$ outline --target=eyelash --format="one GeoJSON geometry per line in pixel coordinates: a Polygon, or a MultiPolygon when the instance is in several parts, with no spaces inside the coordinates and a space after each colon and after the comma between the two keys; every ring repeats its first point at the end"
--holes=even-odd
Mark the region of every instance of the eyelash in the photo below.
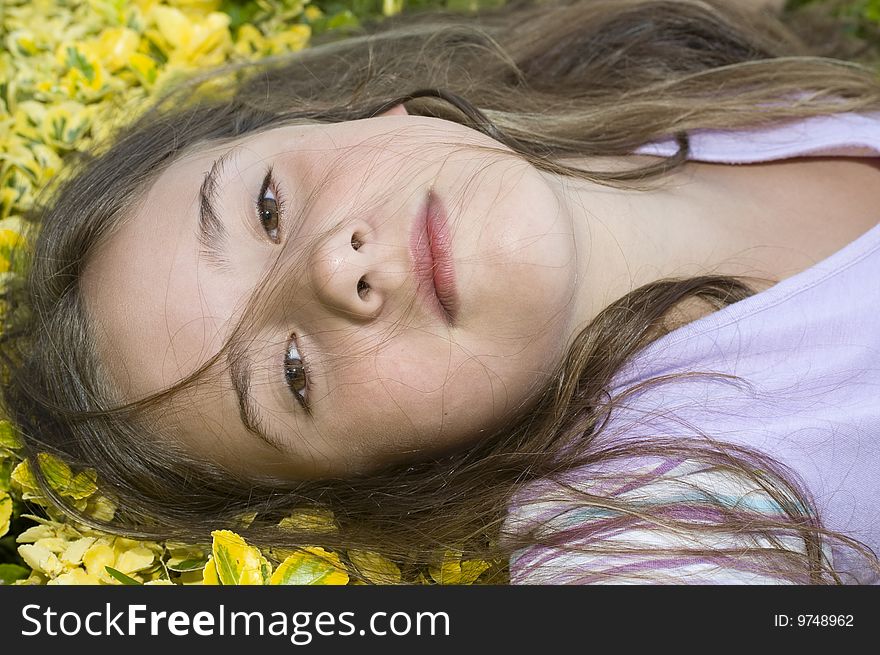
{"type": "Polygon", "coordinates": [[[304,409],[309,410],[306,394],[309,388],[309,369],[305,360],[299,350],[295,335],[293,335],[288,342],[284,353],[283,366],[285,381],[297,400],[304,409]],[[294,381],[290,373],[290,366],[296,366],[302,369],[302,378],[303,384],[302,395],[294,386],[294,381]],[[299,365],[293,365],[290,364],[290,360],[299,360],[299,365]],[[291,352],[295,352],[299,357],[291,358],[291,352]]]}
{"type": "Polygon", "coordinates": [[[255,206],[258,220],[272,242],[276,244],[280,242],[279,233],[279,226],[281,219],[284,214],[285,202],[284,196],[281,192],[279,187],[272,174],[272,166],[269,166],[265,174],[263,182],[259,193],[256,199],[255,206]],[[262,217],[263,208],[262,204],[268,200],[273,200],[277,206],[277,213],[276,224],[274,228],[270,229],[266,228],[266,222],[262,217]],[[275,198],[267,198],[266,191],[271,191],[275,198]]]}

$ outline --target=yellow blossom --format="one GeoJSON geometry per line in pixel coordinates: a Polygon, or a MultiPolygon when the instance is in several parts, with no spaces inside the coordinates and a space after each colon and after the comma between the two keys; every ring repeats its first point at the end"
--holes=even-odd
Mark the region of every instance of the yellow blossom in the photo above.
{"type": "Polygon", "coordinates": [[[284,52],[292,52],[300,50],[306,47],[309,41],[311,34],[311,26],[304,24],[293,24],[283,31],[268,37],[267,41],[270,45],[270,50],[271,54],[276,54],[284,52]]]}
{"type": "Polygon", "coordinates": [[[327,509],[315,508],[305,508],[293,511],[287,516],[281,519],[278,524],[278,527],[290,530],[296,530],[325,533],[331,533],[337,530],[333,512],[327,509]]]}
{"type": "Polygon", "coordinates": [[[11,135],[6,142],[2,153],[0,153],[0,162],[9,166],[4,176],[8,175],[14,166],[19,169],[32,181],[37,180],[40,176],[40,166],[32,150],[23,138],[17,135],[11,135]]]}
{"type": "MultiPolygon", "coordinates": [[[[13,451],[22,447],[21,441],[14,427],[10,421],[4,419],[0,421],[0,449],[5,449],[8,451],[13,451]]],[[[20,227],[20,220],[16,217],[11,217],[4,221],[0,221],[0,229],[6,230],[19,231],[14,228],[20,227]]]]}
{"type": "Polygon", "coordinates": [[[57,529],[49,523],[44,524],[39,524],[28,528],[19,534],[16,539],[17,543],[33,543],[41,539],[52,537],[56,535],[57,529]]]}
{"type": "Polygon", "coordinates": [[[32,569],[49,577],[55,577],[65,572],[65,567],[56,554],[44,546],[36,544],[26,544],[18,547],[18,553],[22,558],[32,569]]]}
{"type": "Polygon", "coordinates": [[[6,491],[0,490],[0,536],[5,535],[9,530],[12,513],[12,499],[6,491]]]}
{"type": "Polygon", "coordinates": [[[91,51],[99,58],[109,72],[114,73],[124,66],[128,65],[129,59],[136,51],[140,43],[140,36],[134,31],[126,27],[117,27],[104,30],[96,40],[89,42],[91,51]]]}
{"type": "Polygon", "coordinates": [[[0,249],[10,249],[15,247],[22,242],[22,236],[17,232],[10,229],[0,229],[0,249]]]}
{"type": "Polygon", "coordinates": [[[306,19],[310,21],[314,21],[324,16],[323,11],[318,7],[314,5],[310,5],[305,8],[303,12],[306,19]]]}
{"type": "Polygon", "coordinates": [[[383,0],[382,11],[385,16],[391,16],[399,13],[403,10],[404,0],[383,0]]]}
{"type": "Polygon", "coordinates": [[[96,493],[88,498],[86,505],[85,512],[90,516],[100,521],[108,521],[112,520],[115,514],[116,506],[114,502],[99,493],[96,493]]]}
{"type": "Polygon", "coordinates": [[[127,65],[130,70],[135,74],[140,83],[147,87],[152,87],[156,80],[158,73],[157,62],[151,57],[146,54],[138,52],[135,52],[129,55],[127,65]]]}
{"type": "Polygon", "coordinates": [[[247,57],[258,56],[266,54],[270,49],[268,41],[258,29],[252,25],[248,24],[244,24],[238,28],[234,49],[237,54],[247,57]]]}
{"type": "Polygon", "coordinates": [[[116,558],[115,553],[111,545],[106,540],[102,540],[89,547],[82,557],[82,562],[88,574],[106,583],[111,583],[114,579],[105,571],[107,566],[113,567],[116,558]]]}
{"type": "Polygon", "coordinates": [[[155,563],[155,554],[149,549],[141,546],[124,551],[118,555],[114,568],[124,573],[129,574],[141,571],[150,567],[155,563]]]}
{"type": "Polygon", "coordinates": [[[62,561],[67,564],[78,566],[82,561],[83,556],[95,541],[95,537],[81,537],[68,545],[61,557],[62,561]]]}
{"type": "MultiPolygon", "coordinates": [[[[267,583],[272,572],[270,564],[257,548],[248,545],[242,537],[235,533],[227,530],[213,531],[212,560],[218,578],[221,584],[228,585],[258,585],[267,583]]],[[[207,570],[205,576],[207,581],[208,575],[207,570]]]]}
{"type": "Polygon", "coordinates": [[[145,35],[151,38],[165,53],[170,62],[187,67],[221,65],[232,48],[232,42],[228,27],[231,20],[226,13],[212,12],[200,19],[194,19],[174,7],[158,5],[152,9],[150,17],[157,29],[145,31],[145,35]]]}
{"type": "Polygon", "coordinates": [[[210,557],[203,571],[203,585],[212,585],[212,586],[221,584],[214,561],[213,557],[210,557]]]}
{"type": "Polygon", "coordinates": [[[483,560],[474,560],[462,561],[460,552],[447,549],[440,560],[429,568],[429,574],[434,581],[439,584],[464,585],[473,584],[484,571],[490,567],[490,563],[483,560]]]}
{"type": "Polygon", "coordinates": [[[222,0],[167,0],[167,4],[180,10],[189,15],[196,16],[200,16],[209,13],[219,11],[222,4],[222,0]]]}
{"type": "Polygon", "coordinates": [[[102,581],[97,577],[88,573],[81,568],[75,568],[61,574],[56,577],[49,580],[46,584],[49,585],[99,585],[102,581]]]}
{"type": "Polygon", "coordinates": [[[40,133],[45,143],[62,150],[74,149],[77,143],[90,127],[91,121],[91,112],[80,102],[69,100],[52,106],[41,116],[40,133]]]}
{"type": "Polygon", "coordinates": [[[363,576],[367,578],[371,583],[384,585],[397,584],[401,581],[401,572],[399,568],[395,563],[379,554],[365,551],[351,550],[348,552],[349,558],[363,576]]]}
{"type": "Polygon", "coordinates": [[[87,0],[89,11],[111,25],[118,25],[126,22],[126,0],[87,0]]]}
{"type": "Polygon", "coordinates": [[[35,55],[39,52],[40,48],[37,42],[37,37],[32,31],[25,29],[20,29],[12,31],[8,34],[5,40],[6,47],[11,53],[23,56],[31,56],[35,55]]]}
{"type": "Polygon", "coordinates": [[[350,578],[338,555],[319,547],[307,547],[302,551],[288,557],[280,565],[271,578],[269,584],[274,585],[346,585],[350,578]]]}

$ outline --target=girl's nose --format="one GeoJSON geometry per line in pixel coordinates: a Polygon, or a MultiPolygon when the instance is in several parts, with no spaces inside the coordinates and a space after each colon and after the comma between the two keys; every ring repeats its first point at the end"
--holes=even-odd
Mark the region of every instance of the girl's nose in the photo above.
{"type": "Polygon", "coordinates": [[[387,290],[382,282],[383,275],[382,247],[371,241],[371,227],[363,221],[353,219],[325,237],[312,252],[308,268],[309,281],[318,300],[332,311],[354,318],[367,320],[376,318],[381,312],[386,299],[387,290]]]}

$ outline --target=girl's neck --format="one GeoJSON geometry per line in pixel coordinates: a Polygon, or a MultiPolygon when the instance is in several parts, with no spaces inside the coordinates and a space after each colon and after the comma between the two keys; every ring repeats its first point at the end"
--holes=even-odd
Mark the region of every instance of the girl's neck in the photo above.
{"type": "MultiPolygon", "coordinates": [[[[635,288],[662,278],[714,274],[742,276],[758,292],[825,259],[880,222],[880,165],[872,158],[826,157],[802,157],[763,163],[739,165],[688,162],[651,191],[628,191],[565,178],[558,189],[566,196],[578,245],[580,275],[578,324],[582,327],[606,306],[635,288]]],[[[614,160],[611,164],[629,167],[654,161],[656,157],[636,156],[614,160]]],[[[607,171],[609,161],[588,162],[607,171]]]]}

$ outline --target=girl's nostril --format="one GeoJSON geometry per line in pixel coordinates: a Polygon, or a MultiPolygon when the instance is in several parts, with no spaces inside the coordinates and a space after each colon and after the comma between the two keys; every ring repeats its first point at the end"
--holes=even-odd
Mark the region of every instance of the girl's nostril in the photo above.
{"type": "Polygon", "coordinates": [[[361,299],[365,299],[370,289],[369,285],[362,276],[357,283],[357,293],[361,299]]]}
{"type": "Polygon", "coordinates": [[[356,252],[363,244],[358,234],[356,233],[351,236],[351,246],[356,252]]]}

